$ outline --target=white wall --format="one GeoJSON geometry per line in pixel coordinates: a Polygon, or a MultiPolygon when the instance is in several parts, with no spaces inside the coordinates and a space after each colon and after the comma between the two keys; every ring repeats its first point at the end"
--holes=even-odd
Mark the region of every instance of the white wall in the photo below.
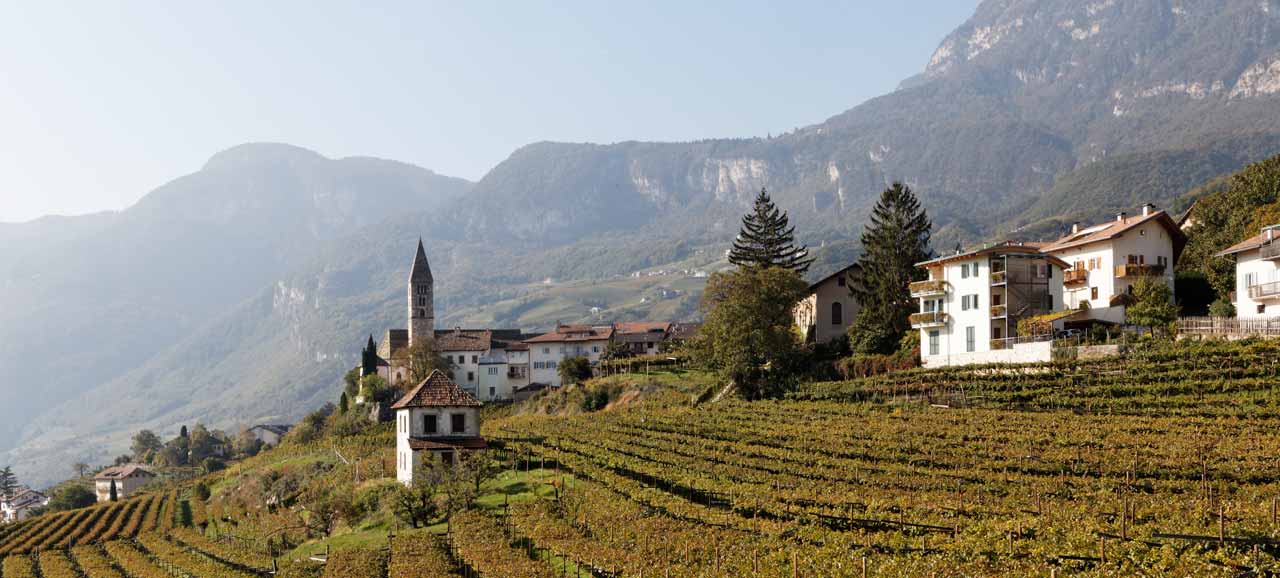
{"type": "Polygon", "coordinates": [[[413,437],[423,437],[480,436],[480,426],[479,409],[472,407],[431,407],[429,408],[412,408],[397,410],[396,415],[397,461],[397,479],[407,485],[412,482],[414,473],[422,462],[432,452],[426,451],[415,452],[410,448],[409,440],[413,437]],[[462,414],[466,416],[464,432],[454,433],[451,428],[452,414],[462,414]],[[434,434],[424,432],[423,415],[436,415],[438,432],[434,434]]]}
{"type": "MultiPolygon", "coordinates": [[[[1126,292],[1133,279],[1129,278],[1122,279],[1115,276],[1115,267],[1128,263],[1128,255],[1142,255],[1146,265],[1158,265],[1162,256],[1166,264],[1163,276],[1172,293],[1174,286],[1173,242],[1165,228],[1156,221],[1150,221],[1125,233],[1118,238],[1053,252],[1052,254],[1066,261],[1074,267],[1077,262],[1084,263],[1086,269],[1091,258],[1101,259],[1100,265],[1089,271],[1087,284],[1068,287],[1063,291],[1067,308],[1078,308],[1080,302],[1088,301],[1091,309],[1102,309],[1110,307],[1110,297],[1126,292]],[[1096,299],[1091,298],[1091,288],[1098,288],[1098,295],[1096,299]]],[[[1093,317],[1111,318],[1115,315],[1100,314],[1093,317]]],[[[1120,320],[1124,319],[1121,311],[1120,320]]]]}
{"type": "Polygon", "coordinates": [[[450,357],[454,364],[454,368],[452,377],[454,382],[464,390],[479,397],[479,367],[478,362],[479,358],[485,356],[486,351],[448,351],[442,353],[450,357]]]}
{"type": "Polygon", "coordinates": [[[973,326],[975,335],[974,352],[988,351],[991,335],[990,307],[991,303],[990,269],[987,255],[966,260],[946,264],[940,267],[941,275],[932,278],[945,280],[950,283],[949,291],[944,297],[941,311],[950,315],[950,322],[945,326],[921,330],[921,352],[922,360],[933,358],[942,358],[967,352],[967,327],[973,326]],[[933,331],[939,331],[939,348],[936,355],[931,354],[929,333],[933,331]],[[966,310],[962,309],[962,296],[977,295],[977,306],[966,310]],[[963,266],[972,267],[972,263],[978,263],[978,275],[965,278],[962,273],[963,266]]]}
{"type": "Polygon", "coordinates": [[[1016,344],[1009,348],[998,350],[990,350],[974,353],[962,353],[924,358],[924,367],[957,366],[975,364],[1010,363],[1026,363],[1047,362],[1052,359],[1052,342],[1037,342],[1016,344]]]}
{"type": "Polygon", "coordinates": [[[1280,300],[1274,299],[1267,299],[1260,301],[1250,298],[1248,288],[1248,277],[1252,274],[1254,283],[1259,284],[1280,281],[1280,270],[1277,266],[1277,261],[1264,260],[1260,258],[1260,250],[1255,249],[1237,254],[1236,273],[1236,300],[1234,304],[1236,308],[1237,317],[1241,319],[1258,319],[1275,318],[1280,315],[1280,300]],[[1262,312],[1257,311],[1259,306],[1265,307],[1262,312]]]}
{"type": "Polygon", "coordinates": [[[607,339],[587,341],[529,343],[530,351],[530,381],[559,387],[562,383],[558,373],[558,365],[563,359],[571,357],[587,357],[592,364],[598,362],[607,345],[607,339]]]}
{"type": "Polygon", "coordinates": [[[490,401],[512,399],[513,393],[507,378],[508,364],[504,363],[482,363],[478,370],[478,398],[483,401],[490,401]]]}

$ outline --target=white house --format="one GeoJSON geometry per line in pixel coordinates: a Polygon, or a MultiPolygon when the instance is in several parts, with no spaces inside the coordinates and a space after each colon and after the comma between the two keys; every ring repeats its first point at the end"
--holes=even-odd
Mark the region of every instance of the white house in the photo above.
{"type": "Polygon", "coordinates": [[[50,499],[42,493],[21,486],[9,497],[0,496],[0,523],[8,523],[17,522],[27,518],[33,509],[48,505],[50,499]]]}
{"type": "Polygon", "coordinates": [[[1272,319],[1280,317],[1280,241],[1280,225],[1273,225],[1263,229],[1260,233],[1219,253],[1220,257],[1234,257],[1236,261],[1236,286],[1233,303],[1239,319],[1272,319]]]}
{"type": "Polygon", "coordinates": [[[483,401],[511,400],[515,389],[528,384],[528,348],[521,340],[526,337],[517,330],[437,330],[435,339],[439,351],[454,363],[453,380],[462,388],[483,401]]]}
{"type": "Polygon", "coordinates": [[[1148,275],[1158,276],[1167,283],[1172,294],[1174,287],[1174,265],[1186,243],[1186,235],[1166,212],[1155,210],[1151,204],[1143,205],[1140,214],[1131,217],[1122,212],[1112,221],[1084,228],[1074,224],[1071,233],[1044,247],[1043,251],[1071,264],[1064,278],[1066,308],[1090,310],[1072,321],[1082,323],[1103,322],[1120,324],[1124,322],[1126,296],[1136,279],[1148,275]]]}
{"type": "Polygon", "coordinates": [[[263,444],[269,446],[278,446],[282,438],[291,428],[291,426],[282,424],[260,424],[249,428],[247,431],[263,444]]]}
{"type": "Polygon", "coordinates": [[[929,273],[929,280],[910,284],[911,295],[920,301],[920,312],[911,316],[912,327],[920,331],[922,364],[927,367],[981,363],[1049,361],[1051,353],[1048,342],[1035,342],[1036,336],[1018,335],[1018,321],[1062,310],[1062,271],[1067,265],[1062,260],[1041,252],[1037,246],[1018,243],[1006,243],[977,250],[939,257],[916,265],[929,273]]]}
{"type": "Polygon", "coordinates": [[[462,453],[487,449],[487,443],[480,435],[480,410],[482,403],[469,393],[462,389],[441,371],[436,370],[392,406],[396,414],[397,461],[397,480],[406,485],[410,485],[421,466],[429,460],[449,465],[461,458],[462,453]]]}
{"type": "Polygon", "coordinates": [[[809,286],[807,295],[793,310],[796,325],[805,336],[806,342],[827,343],[845,336],[859,309],[859,304],[850,291],[849,285],[850,274],[860,269],[859,265],[853,264],[818,281],[809,286]]]}
{"type": "Polygon", "coordinates": [[[613,326],[558,325],[554,331],[524,341],[528,345],[531,366],[530,381],[558,387],[562,384],[558,371],[559,363],[569,357],[586,357],[593,366],[597,363],[615,334],[613,326]]]}
{"type": "Polygon", "coordinates": [[[120,500],[134,494],[140,488],[154,479],[155,475],[140,466],[132,464],[128,464],[104,469],[95,476],[95,491],[98,503],[112,501],[112,488],[114,487],[116,500],[120,500]]]}

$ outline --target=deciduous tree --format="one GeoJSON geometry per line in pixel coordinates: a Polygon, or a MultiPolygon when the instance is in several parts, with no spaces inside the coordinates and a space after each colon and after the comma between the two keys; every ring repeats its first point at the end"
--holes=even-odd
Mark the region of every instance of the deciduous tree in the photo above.
{"type": "Polygon", "coordinates": [[[1136,280],[1131,287],[1131,300],[1125,311],[1127,323],[1153,330],[1160,328],[1168,330],[1177,319],[1179,311],[1177,305],[1173,302],[1171,293],[1167,284],[1161,277],[1153,275],[1144,275],[1136,280]]]}
{"type": "Polygon", "coordinates": [[[415,340],[408,352],[409,356],[411,381],[415,385],[426,379],[433,371],[439,370],[451,376],[454,366],[452,360],[440,352],[434,339],[425,338],[415,340]]]}

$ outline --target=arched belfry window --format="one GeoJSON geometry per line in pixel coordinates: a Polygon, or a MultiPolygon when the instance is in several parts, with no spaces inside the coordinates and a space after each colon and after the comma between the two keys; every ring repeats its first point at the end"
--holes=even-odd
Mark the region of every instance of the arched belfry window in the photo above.
{"type": "Polygon", "coordinates": [[[831,308],[831,325],[843,325],[843,307],[841,302],[833,302],[831,308]]]}

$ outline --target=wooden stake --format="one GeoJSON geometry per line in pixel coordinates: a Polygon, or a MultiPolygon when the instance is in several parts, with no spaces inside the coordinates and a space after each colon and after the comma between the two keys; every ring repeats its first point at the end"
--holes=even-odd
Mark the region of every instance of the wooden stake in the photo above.
{"type": "Polygon", "coordinates": [[[796,552],[793,551],[792,556],[792,578],[798,578],[799,574],[798,573],[798,561],[796,552]]]}
{"type": "Polygon", "coordinates": [[[1105,536],[1100,538],[1099,547],[1099,557],[1102,564],[1106,564],[1107,560],[1106,555],[1106,540],[1105,536]]]}
{"type": "Polygon", "coordinates": [[[861,560],[861,578],[867,578],[868,574],[867,573],[867,557],[862,555],[861,560]]]}
{"type": "Polygon", "coordinates": [[[1224,507],[1222,503],[1219,503],[1219,510],[1218,514],[1219,520],[1219,539],[1220,547],[1225,546],[1225,524],[1224,507]]]}

